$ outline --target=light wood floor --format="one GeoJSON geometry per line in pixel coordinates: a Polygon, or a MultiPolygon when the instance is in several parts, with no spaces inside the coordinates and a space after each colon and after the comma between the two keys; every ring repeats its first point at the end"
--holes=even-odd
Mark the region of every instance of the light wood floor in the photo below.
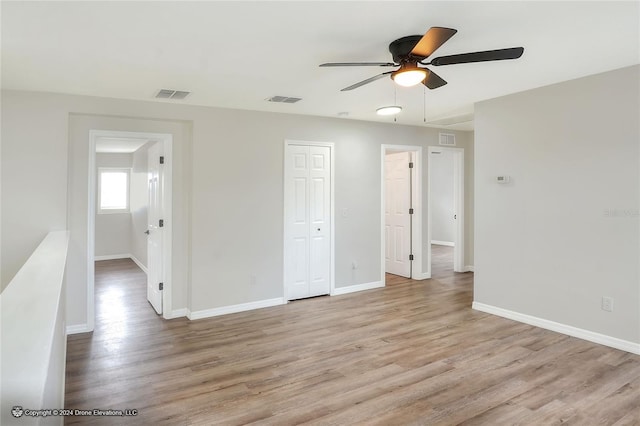
{"type": "Polygon", "coordinates": [[[96,331],[92,334],[69,336],[66,384],[66,407],[74,409],[139,409],[138,417],[67,417],[65,424],[206,425],[260,424],[289,425],[302,423],[336,425],[368,424],[391,425],[417,424],[428,425],[520,425],[573,424],[640,425],[640,357],[613,349],[471,310],[473,273],[455,274],[445,252],[434,253],[434,279],[418,282],[388,275],[388,287],[358,293],[296,301],[287,305],[196,321],[181,319],[167,321],[157,317],[145,299],[145,276],[129,259],[96,263],[96,331]]]}

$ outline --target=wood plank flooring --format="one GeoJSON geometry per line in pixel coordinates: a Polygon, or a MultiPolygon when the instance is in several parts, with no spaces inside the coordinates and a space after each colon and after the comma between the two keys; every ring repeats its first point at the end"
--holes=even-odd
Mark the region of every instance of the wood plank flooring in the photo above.
{"type": "Polygon", "coordinates": [[[386,288],[338,296],[302,300],[276,307],[194,321],[179,319],[166,321],[157,316],[146,300],[144,273],[128,260],[105,261],[96,263],[96,332],[68,337],[66,388],[66,409],[139,409],[137,417],[66,417],[65,424],[118,425],[236,425],[244,424],[289,425],[305,423],[323,425],[457,425],[522,425],[573,424],[640,425],[640,357],[631,354],[471,310],[473,273],[454,274],[446,247],[434,246],[433,280],[415,281],[389,275],[386,288]]]}

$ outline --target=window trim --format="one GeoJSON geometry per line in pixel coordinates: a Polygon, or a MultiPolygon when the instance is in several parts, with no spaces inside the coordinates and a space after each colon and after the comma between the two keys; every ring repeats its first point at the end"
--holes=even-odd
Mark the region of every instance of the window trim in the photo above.
{"type": "Polygon", "coordinates": [[[131,175],[131,168],[123,167],[98,167],[96,202],[97,200],[96,210],[97,214],[121,214],[130,213],[130,197],[131,175]],[[124,172],[126,175],[126,208],[122,209],[102,209],[101,204],[101,198],[102,174],[105,172],[124,172]]]}

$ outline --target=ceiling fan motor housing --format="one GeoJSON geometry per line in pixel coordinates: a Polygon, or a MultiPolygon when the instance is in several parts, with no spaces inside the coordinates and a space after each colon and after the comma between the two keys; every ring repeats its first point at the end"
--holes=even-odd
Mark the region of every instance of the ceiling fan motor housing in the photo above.
{"type": "Polygon", "coordinates": [[[392,55],[393,59],[395,63],[400,63],[408,61],[415,62],[425,59],[425,57],[420,56],[410,55],[411,52],[416,45],[422,38],[424,36],[418,35],[413,35],[411,36],[406,36],[398,39],[392,42],[389,46],[389,50],[392,55]]]}

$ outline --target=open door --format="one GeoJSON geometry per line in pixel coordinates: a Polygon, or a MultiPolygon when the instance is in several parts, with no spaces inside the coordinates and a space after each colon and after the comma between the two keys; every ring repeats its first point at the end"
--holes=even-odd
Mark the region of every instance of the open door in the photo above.
{"type": "Polygon", "coordinates": [[[147,251],[148,270],[147,279],[147,296],[148,300],[158,314],[162,314],[163,310],[162,296],[163,284],[163,233],[164,231],[162,217],[163,177],[161,168],[162,148],[162,142],[155,142],[148,150],[148,183],[149,193],[148,216],[148,227],[146,232],[148,236],[147,251]]]}
{"type": "Polygon", "coordinates": [[[411,278],[411,217],[410,213],[411,203],[411,177],[410,172],[411,152],[399,152],[386,154],[385,161],[385,266],[386,272],[404,277],[411,278]]]}

